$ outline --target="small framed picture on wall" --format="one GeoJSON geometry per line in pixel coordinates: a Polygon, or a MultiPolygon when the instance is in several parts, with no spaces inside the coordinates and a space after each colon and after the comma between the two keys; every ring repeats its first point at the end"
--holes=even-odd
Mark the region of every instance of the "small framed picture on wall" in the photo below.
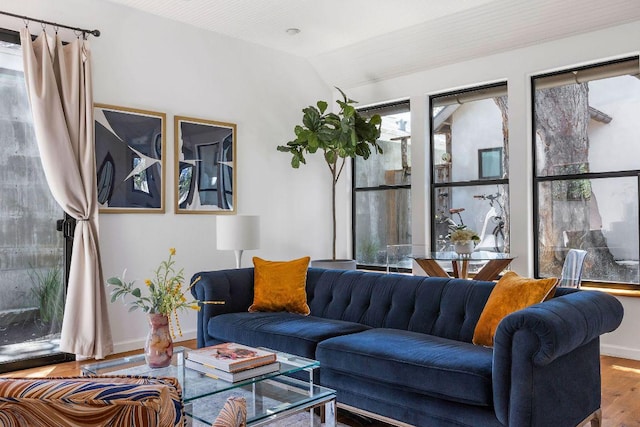
{"type": "Polygon", "coordinates": [[[236,203],[237,197],[235,185],[237,168],[235,162],[236,140],[236,124],[180,116],[176,116],[174,121],[175,141],[175,213],[235,214],[237,210],[236,203]]]}
{"type": "Polygon", "coordinates": [[[165,197],[164,183],[165,171],[165,147],[166,117],[165,113],[101,104],[94,104],[94,110],[96,165],[98,197],[100,213],[164,213],[165,209],[164,201],[165,197]]]}

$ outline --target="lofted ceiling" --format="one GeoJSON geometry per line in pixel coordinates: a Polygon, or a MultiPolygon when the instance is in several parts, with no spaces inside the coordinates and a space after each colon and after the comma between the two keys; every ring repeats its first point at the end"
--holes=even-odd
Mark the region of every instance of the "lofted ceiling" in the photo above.
{"type": "Polygon", "coordinates": [[[107,0],[228,36],[282,51],[308,59],[328,83],[346,87],[375,81],[478,57],[640,20],[640,0],[358,0],[107,0]],[[298,28],[300,32],[292,36],[286,31],[290,28],[298,28]]]}

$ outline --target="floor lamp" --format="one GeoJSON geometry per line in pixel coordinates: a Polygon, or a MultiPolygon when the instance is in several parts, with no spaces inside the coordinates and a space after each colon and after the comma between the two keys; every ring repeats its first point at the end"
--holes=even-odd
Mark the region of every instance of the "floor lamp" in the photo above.
{"type": "Polygon", "coordinates": [[[226,216],[218,216],[216,220],[217,250],[234,250],[236,261],[236,268],[240,268],[243,250],[259,249],[260,236],[259,217],[250,215],[228,215],[226,216]]]}

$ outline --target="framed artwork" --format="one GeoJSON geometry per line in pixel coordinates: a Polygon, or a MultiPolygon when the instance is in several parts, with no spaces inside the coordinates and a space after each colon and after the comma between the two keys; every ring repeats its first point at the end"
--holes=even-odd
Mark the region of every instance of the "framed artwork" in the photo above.
{"type": "Polygon", "coordinates": [[[236,205],[237,195],[235,190],[236,172],[235,156],[236,146],[236,124],[226,123],[180,116],[176,116],[174,121],[175,141],[175,213],[189,213],[202,214],[206,213],[223,214],[232,214],[236,212],[236,205]]]}
{"type": "Polygon", "coordinates": [[[503,177],[503,151],[502,147],[494,147],[496,148],[480,149],[478,151],[478,161],[479,179],[499,179],[503,177]]]}
{"type": "Polygon", "coordinates": [[[101,213],[165,213],[164,199],[166,114],[162,113],[102,104],[94,104],[95,141],[97,182],[99,209],[101,213]]]}

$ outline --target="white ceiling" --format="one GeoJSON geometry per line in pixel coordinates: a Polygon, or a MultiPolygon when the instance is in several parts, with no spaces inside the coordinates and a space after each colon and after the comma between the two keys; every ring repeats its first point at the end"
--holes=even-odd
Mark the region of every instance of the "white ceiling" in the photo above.
{"type": "Polygon", "coordinates": [[[374,37],[484,4],[495,0],[304,0],[110,0],[133,8],[179,21],[201,28],[305,57],[309,57],[330,51],[374,37]],[[287,34],[287,28],[297,28],[302,31],[294,36],[287,34]]]}
{"type": "Polygon", "coordinates": [[[547,41],[640,20],[640,0],[107,0],[215,32],[307,58],[328,83],[347,86],[365,83],[547,41]],[[299,28],[301,33],[291,36],[285,31],[289,28],[299,28]],[[338,63],[349,67],[334,67],[338,63]]]}

